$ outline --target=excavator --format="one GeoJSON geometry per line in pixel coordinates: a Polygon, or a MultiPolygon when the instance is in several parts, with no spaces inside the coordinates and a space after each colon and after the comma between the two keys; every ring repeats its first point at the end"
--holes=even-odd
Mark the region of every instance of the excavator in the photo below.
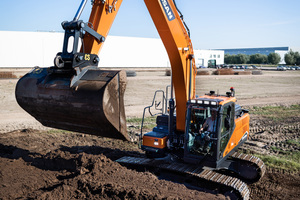
{"type": "MultiPolygon", "coordinates": [[[[235,91],[233,87],[224,95],[217,94],[213,91],[199,97],[195,95],[195,84],[196,70],[193,49],[189,31],[174,0],[144,0],[150,14],[168,54],[172,70],[171,96],[167,103],[167,112],[157,115],[155,128],[146,134],[141,133],[141,147],[147,156],[143,157],[123,157],[117,160],[120,164],[137,167],[151,167],[190,177],[197,182],[203,182],[208,185],[213,185],[225,193],[229,193],[239,199],[250,199],[250,192],[246,183],[259,181],[265,172],[265,165],[260,159],[254,156],[237,152],[238,148],[249,138],[249,113],[236,103],[235,91]]],[[[126,86],[126,72],[119,70],[102,70],[97,67],[100,60],[98,56],[123,0],[92,0],[92,9],[88,24],[79,19],[81,14],[88,0],[82,0],[78,10],[73,20],[61,22],[65,32],[62,52],[57,53],[54,60],[54,66],[46,68],[35,67],[18,81],[15,92],[17,102],[21,107],[45,126],[66,130],[80,132],[105,137],[124,140],[130,140],[127,130],[124,103],[124,94],[126,86]]]]}

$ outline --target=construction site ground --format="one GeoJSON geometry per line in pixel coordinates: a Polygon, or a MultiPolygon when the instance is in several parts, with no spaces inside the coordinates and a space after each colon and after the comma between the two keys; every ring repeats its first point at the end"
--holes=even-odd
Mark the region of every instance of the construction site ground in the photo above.
{"type": "MultiPolygon", "coordinates": [[[[0,199],[229,199],[213,190],[200,189],[196,190],[188,187],[184,184],[160,179],[154,174],[147,171],[139,172],[122,166],[113,161],[123,156],[142,156],[143,152],[138,147],[136,139],[139,133],[139,126],[133,122],[127,124],[133,142],[124,142],[80,133],[76,133],[44,127],[19,107],[15,99],[14,89],[18,79],[0,79],[0,199]]],[[[263,71],[263,75],[212,75],[196,77],[196,94],[201,95],[214,89],[218,93],[223,94],[228,91],[230,87],[234,87],[239,104],[249,109],[274,105],[287,107],[300,104],[300,71],[263,71]]],[[[251,115],[250,141],[245,144],[241,150],[256,154],[277,155],[281,150],[300,151],[299,146],[285,143],[288,139],[299,141],[300,129],[300,113],[278,122],[258,115],[251,115]],[[274,145],[278,151],[269,148],[274,145]]],[[[125,107],[127,118],[138,118],[142,117],[144,107],[151,104],[154,92],[159,89],[165,90],[166,86],[170,84],[170,76],[165,76],[165,70],[149,71],[137,70],[137,76],[128,78],[128,83],[125,95],[125,107]]],[[[260,182],[249,185],[251,192],[251,199],[300,199],[300,180],[299,171],[291,171],[268,167],[265,175],[260,182]]]]}

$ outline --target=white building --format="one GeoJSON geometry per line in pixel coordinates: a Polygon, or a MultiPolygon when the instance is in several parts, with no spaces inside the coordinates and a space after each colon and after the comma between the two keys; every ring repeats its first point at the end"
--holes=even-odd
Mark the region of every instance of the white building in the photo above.
{"type": "MultiPolygon", "coordinates": [[[[64,34],[63,32],[28,32],[6,31],[0,31],[0,67],[32,67],[36,66],[45,67],[53,66],[53,60],[57,53],[62,51],[64,34]]],[[[108,36],[99,55],[100,58],[99,67],[170,67],[170,64],[168,56],[162,41],[158,38],[144,38],[132,37],[108,36]]],[[[196,63],[197,66],[208,66],[209,60],[215,60],[217,64],[223,64],[224,60],[224,51],[218,50],[194,50],[196,63]]]]}
{"type": "Polygon", "coordinates": [[[32,67],[36,66],[45,67],[53,66],[53,61],[55,56],[57,52],[62,51],[62,48],[64,33],[50,32],[30,32],[4,31],[0,31],[0,67],[32,67]]]}
{"type": "Polygon", "coordinates": [[[202,67],[208,67],[209,65],[209,63],[217,65],[221,65],[224,64],[224,51],[222,50],[194,50],[195,57],[195,61],[197,68],[202,67]]]}

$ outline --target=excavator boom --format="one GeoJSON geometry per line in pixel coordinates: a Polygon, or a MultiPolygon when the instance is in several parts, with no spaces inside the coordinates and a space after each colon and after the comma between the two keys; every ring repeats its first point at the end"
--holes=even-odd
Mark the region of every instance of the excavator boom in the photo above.
{"type": "Polygon", "coordinates": [[[185,122],[186,104],[188,100],[195,97],[195,82],[196,70],[195,63],[193,55],[193,49],[192,44],[190,38],[181,18],[178,13],[174,1],[160,0],[145,0],[146,5],[154,23],[163,42],[169,57],[171,65],[173,81],[176,99],[176,129],[180,131],[184,131],[185,127],[185,122]]]}
{"type": "MultiPolygon", "coordinates": [[[[89,20],[89,24],[92,24],[94,30],[101,35],[102,35],[106,38],[112,25],[115,18],[121,5],[123,0],[114,0],[103,2],[103,0],[95,0],[92,9],[89,20]]],[[[83,47],[82,51],[88,52],[92,54],[99,54],[100,51],[104,43],[99,43],[93,36],[88,34],[84,37],[83,42],[83,47]]]]}
{"type": "MultiPolygon", "coordinates": [[[[16,99],[20,106],[44,125],[51,127],[67,130],[75,131],[107,137],[128,140],[129,136],[126,132],[126,125],[124,103],[124,93],[126,86],[126,77],[125,72],[109,70],[104,71],[97,68],[99,58],[97,56],[103,45],[112,24],[121,5],[122,0],[114,0],[110,1],[94,0],[91,15],[88,23],[84,23],[78,19],[87,0],[83,0],[73,20],[69,22],[63,22],[62,25],[65,30],[65,36],[64,40],[63,51],[56,56],[54,62],[55,67],[45,68],[38,68],[33,70],[20,79],[16,87],[16,99]],[[69,42],[71,37],[74,37],[73,50],[69,52],[69,42]],[[77,52],[80,38],[84,40],[79,53],[77,52]]],[[[185,127],[185,122],[186,102],[195,96],[195,62],[193,56],[193,49],[190,38],[176,9],[177,9],[173,1],[161,0],[145,0],[146,5],[162,40],[169,56],[172,68],[176,100],[176,111],[177,117],[176,124],[177,130],[184,131],[185,127]]]]}

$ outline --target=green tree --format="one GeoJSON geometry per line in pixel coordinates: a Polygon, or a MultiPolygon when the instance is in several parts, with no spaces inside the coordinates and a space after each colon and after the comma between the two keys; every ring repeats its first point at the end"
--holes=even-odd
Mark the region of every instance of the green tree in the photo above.
{"type": "Polygon", "coordinates": [[[268,55],[268,63],[275,65],[276,65],[280,62],[281,58],[279,54],[277,53],[273,53],[275,52],[271,53],[268,55]]]}
{"type": "Polygon", "coordinates": [[[294,56],[295,62],[295,64],[300,65],[300,53],[299,52],[295,52],[294,56]]]}
{"type": "Polygon", "coordinates": [[[250,55],[250,63],[255,64],[263,64],[268,62],[268,59],[267,55],[259,54],[258,53],[256,54],[250,55]]]}
{"type": "Polygon", "coordinates": [[[246,64],[248,60],[248,56],[244,54],[239,54],[237,55],[236,56],[236,64],[246,64]]]}
{"type": "Polygon", "coordinates": [[[233,61],[233,56],[229,54],[225,54],[224,57],[224,63],[229,64],[234,64],[233,61]]]}
{"type": "Polygon", "coordinates": [[[287,65],[293,65],[295,64],[300,65],[300,54],[299,52],[295,52],[291,50],[286,54],[285,53],[284,59],[287,65]]]}
{"type": "Polygon", "coordinates": [[[299,65],[300,65],[300,57],[298,57],[296,61],[296,64],[299,65]]]}
{"type": "Polygon", "coordinates": [[[263,54],[262,55],[262,60],[261,64],[265,64],[268,63],[268,56],[263,54]]]}
{"type": "Polygon", "coordinates": [[[286,64],[289,65],[294,65],[296,62],[294,54],[295,54],[292,50],[290,51],[286,54],[285,53],[284,59],[286,64]]]}
{"type": "Polygon", "coordinates": [[[238,64],[237,61],[237,55],[235,55],[225,54],[224,58],[224,62],[227,64],[238,64]]]}
{"type": "Polygon", "coordinates": [[[251,57],[250,58],[249,63],[252,64],[257,64],[256,61],[256,56],[257,55],[253,54],[249,56],[251,57]]]}

